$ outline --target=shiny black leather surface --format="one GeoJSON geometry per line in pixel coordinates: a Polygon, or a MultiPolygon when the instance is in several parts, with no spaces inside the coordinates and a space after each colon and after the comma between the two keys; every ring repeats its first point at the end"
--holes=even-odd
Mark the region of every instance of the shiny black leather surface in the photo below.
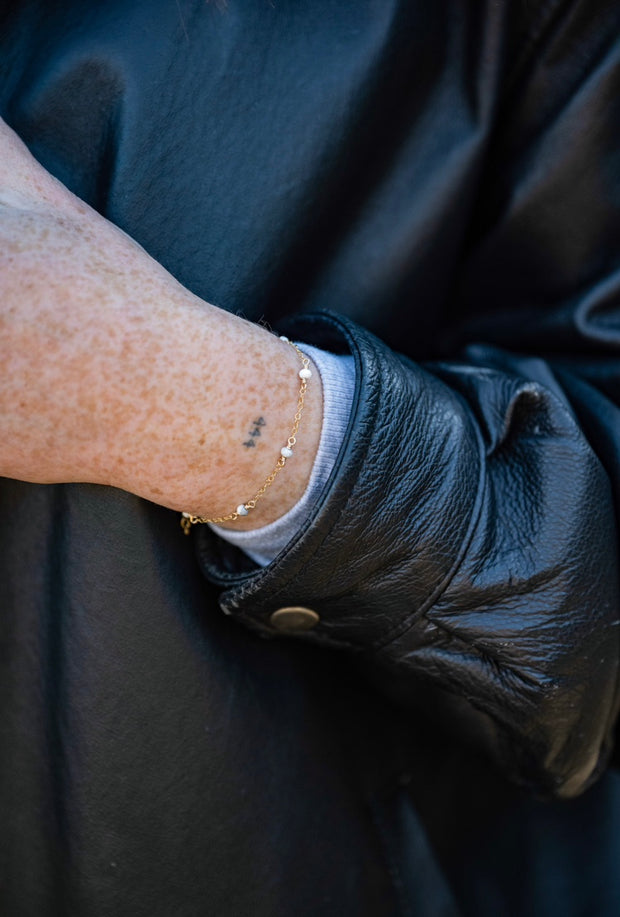
{"type": "Polygon", "coordinates": [[[570,796],[599,774],[608,753],[617,700],[618,630],[618,502],[620,498],[620,11],[611,3],[343,3],[57,2],[4,3],[0,15],[0,111],[47,168],[131,235],[193,291],[225,308],[281,326],[287,316],[309,341],[355,353],[361,373],[352,426],[324,502],[286,553],[262,574],[202,531],[198,564],[175,515],[122,493],[88,486],[38,487],[3,480],[0,492],[0,913],[12,915],[356,915],[616,915],[620,906],[620,794],[614,769],[576,801],[544,805],[511,786],[491,766],[540,793],[570,796]],[[316,608],[322,623],[302,640],[260,640],[274,606],[300,603],[316,608]]]}
{"type": "Polygon", "coordinates": [[[346,441],[323,503],[304,531],[268,569],[235,581],[226,568],[212,565],[215,536],[204,536],[202,556],[207,574],[226,587],[220,607],[264,634],[278,635],[269,618],[278,607],[300,604],[318,611],[321,621],[303,636],[315,643],[354,650],[371,669],[377,668],[395,696],[413,701],[426,684],[456,698],[451,726],[466,716],[471,731],[472,708],[479,713],[476,733],[491,749],[506,773],[535,791],[572,796],[589,784],[607,762],[618,705],[618,628],[617,543],[609,482],[544,363],[515,358],[489,348],[473,348],[467,365],[440,364],[424,368],[398,357],[370,335],[333,316],[312,316],[294,322],[295,338],[330,342],[338,328],[355,353],[360,386],[346,441]]]}

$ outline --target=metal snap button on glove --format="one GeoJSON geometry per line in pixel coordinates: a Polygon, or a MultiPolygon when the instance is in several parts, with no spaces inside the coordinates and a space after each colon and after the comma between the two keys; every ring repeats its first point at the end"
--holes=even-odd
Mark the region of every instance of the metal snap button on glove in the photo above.
{"type": "Polygon", "coordinates": [[[301,606],[282,607],[272,613],[269,620],[271,626],[277,631],[290,633],[308,630],[316,626],[320,619],[318,614],[311,609],[301,606]]]}

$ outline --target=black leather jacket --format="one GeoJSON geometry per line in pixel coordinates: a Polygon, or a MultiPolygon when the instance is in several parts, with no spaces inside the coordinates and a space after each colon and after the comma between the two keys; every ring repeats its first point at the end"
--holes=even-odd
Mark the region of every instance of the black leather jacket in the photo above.
{"type": "Polygon", "coordinates": [[[605,2],[280,3],[44,2],[6,3],[0,15],[0,110],[46,168],[137,240],[194,292],[226,308],[291,329],[298,339],[355,356],[358,388],[346,440],[321,503],[281,556],[263,571],[205,529],[196,536],[199,565],[173,514],[123,493],[87,486],[42,487],[1,482],[0,802],[3,826],[0,893],[2,915],[208,915],[578,914],[571,846],[548,847],[555,868],[526,895],[507,875],[497,812],[510,811],[512,835],[533,847],[523,825],[558,824],[597,853],[590,882],[599,913],[611,915],[620,892],[609,865],[620,840],[620,806],[609,775],[577,805],[548,809],[507,785],[488,762],[535,794],[573,797],[600,776],[608,761],[618,704],[620,420],[620,7],[605,2]],[[272,615],[293,605],[311,608],[320,619],[311,629],[294,629],[310,619],[272,615]],[[607,834],[596,835],[605,809],[607,834]]]}

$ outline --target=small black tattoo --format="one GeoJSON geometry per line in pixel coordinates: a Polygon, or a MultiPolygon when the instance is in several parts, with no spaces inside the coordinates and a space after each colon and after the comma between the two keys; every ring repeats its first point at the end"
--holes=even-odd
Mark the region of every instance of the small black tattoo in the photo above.
{"type": "Polygon", "coordinates": [[[243,442],[243,445],[247,448],[256,447],[255,438],[261,436],[261,427],[266,426],[266,420],[261,416],[252,422],[252,429],[247,431],[249,439],[243,442]]]}

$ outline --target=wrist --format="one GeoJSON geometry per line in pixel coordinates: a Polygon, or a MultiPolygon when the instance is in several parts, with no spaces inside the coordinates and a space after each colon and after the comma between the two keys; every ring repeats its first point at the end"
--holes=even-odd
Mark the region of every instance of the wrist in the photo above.
{"type": "MultiPolygon", "coordinates": [[[[202,516],[225,516],[235,511],[238,505],[252,499],[273,470],[292,429],[299,398],[301,362],[292,347],[264,329],[203,303],[184,291],[180,302],[148,327],[150,357],[147,376],[141,369],[126,387],[128,396],[124,422],[115,426],[110,454],[114,457],[110,482],[168,507],[202,516]]],[[[250,514],[229,524],[242,531],[267,524],[291,508],[304,493],[320,438],[322,411],[322,394],[319,374],[315,371],[306,391],[294,452],[250,514]]],[[[144,353],[143,335],[138,335],[140,347],[144,353]]]]}
{"type": "MultiPolygon", "coordinates": [[[[304,411],[308,386],[313,373],[310,367],[310,358],[300,350],[298,346],[283,335],[280,340],[288,344],[296,354],[299,360],[297,373],[299,387],[295,412],[286,441],[281,447],[275,463],[261,485],[250,498],[246,498],[229,513],[207,517],[194,515],[187,511],[183,512],[182,525],[186,534],[190,532],[191,526],[198,523],[225,526],[249,516],[271,491],[269,489],[276,481],[287,465],[295,456],[298,435],[304,411]]],[[[260,441],[257,437],[261,437],[265,430],[267,422],[261,413],[253,419],[247,432],[247,438],[243,443],[244,448],[255,448],[260,441]]]]}

